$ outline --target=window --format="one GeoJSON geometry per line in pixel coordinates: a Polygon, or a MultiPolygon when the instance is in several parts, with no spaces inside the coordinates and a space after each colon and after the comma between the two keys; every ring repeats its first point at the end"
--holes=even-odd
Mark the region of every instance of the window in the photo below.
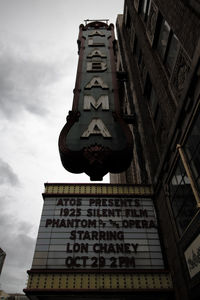
{"type": "Polygon", "coordinates": [[[170,198],[172,209],[176,223],[179,233],[182,234],[188,225],[195,214],[197,210],[196,199],[195,201],[194,195],[191,188],[190,183],[185,170],[182,163],[180,159],[179,160],[175,170],[170,183],[169,190],[170,194],[170,198]]]}
{"type": "MultiPolygon", "coordinates": [[[[171,179],[170,186],[170,199],[172,207],[173,212],[179,233],[182,234],[194,216],[197,211],[197,203],[184,167],[180,158],[171,179]]],[[[193,176],[193,180],[200,197],[200,123],[199,114],[198,112],[196,120],[186,142],[184,146],[187,162],[189,166],[193,176]]]]}
{"type": "Polygon", "coordinates": [[[142,0],[141,3],[141,11],[140,9],[142,19],[146,22],[148,17],[150,6],[150,4],[151,0],[142,0]]]}
{"type": "Polygon", "coordinates": [[[169,44],[169,49],[166,60],[166,66],[170,73],[171,71],[172,73],[173,68],[176,58],[178,51],[179,42],[178,39],[174,33],[171,38],[170,45],[169,44]]]}
{"type": "Polygon", "coordinates": [[[128,8],[126,5],[125,10],[125,25],[128,30],[130,30],[131,24],[131,19],[130,14],[128,10],[128,8]]]}
{"type": "Polygon", "coordinates": [[[142,88],[143,90],[146,80],[147,73],[144,60],[143,55],[138,42],[137,36],[135,35],[134,45],[133,50],[133,54],[135,54],[135,59],[138,65],[139,72],[141,77],[142,88]]]}
{"type": "Polygon", "coordinates": [[[142,61],[143,58],[141,49],[139,50],[138,59],[138,64],[139,68],[140,68],[142,61]]]}
{"type": "Polygon", "coordinates": [[[131,52],[134,52],[134,47],[136,35],[135,34],[135,30],[133,24],[131,25],[130,34],[130,44],[131,52]]]}
{"type": "Polygon", "coordinates": [[[145,92],[148,102],[149,109],[151,113],[152,118],[155,124],[155,122],[158,109],[158,102],[156,94],[151,82],[149,75],[147,75],[147,79],[146,83],[145,92]]]}
{"type": "Polygon", "coordinates": [[[149,99],[149,105],[152,115],[153,119],[155,119],[156,114],[158,105],[158,103],[155,92],[154,88],[152,86],[149,99]]]}
{"type": "Polygon", "coordinates": [[[139,53],[140,49],[137,36],[135,36],[134,46],[133,51],[137,57],[138,58],[139,57],[139,53]]]}
{"type": "Polygon", "coordinates": [[[142,62],[142,52],[139,45],[137,37],[135,35],[135,38],[133,50],[137,60],[138,65],[139,67],[142,62]]]}
{"type": "Polygon", "coordinates": [[[150,114],[151,119],[154,130],[155,137],[155,141],[157,145],[160,152],[164,151],[163,150],[165,138],[165,134],[166,132],[163,120],[162,112],[161,107],[159,104],[158,98],[150,80],[149,75],[150,74],[147,74],[147,78],[145,86],[145,93],[148,103],[148,107],[150,114]]]}
{"type": "Polygon", "coordinates": [[[171,73],[173,69],[177,55],[179,47],[179,42],[177,37],[176,36],[172,31],[169,24],[168,24],[166,20],[162,19],[162,21],[159,36],[157,45],[157,49],[160,56],[168,72],[171,73]]]}
{"type": "Polygon", "coordinates": [[[161,111],[156,94],[154,89],[152,86],[149,100],[149,107],[151,114],[151,115],[154,125],[157,141],[157,142],[161,141],[161,137],[159,136],[158,135],[158,131],[161,136],[162,134],[162,128],[161,124],[162,120],[162,115],[161,111]]]}
{"type": "MultiPolygon", "coordinates": [[[[187,142],[185,146],[185,150],[191,170],[193,174],[193,178],[195,182],[199,192],[199,197],[200,195],[200,121],[199,114],[197,114],[197,118],[192,130],[188,138],[187,142]]],[[[199,111],[200,113],[200,108],[199,111]]]]}
{"type": "Polygon", "coordinates": [[[166,52],[168,41],[169,40],[170,28],[169,24],[164,20],[163,19],[161,26],[161,28],[159,37],[158,44],[157,48],[161,58],[163,59],[161,60],[164,60],[166,52]]]}

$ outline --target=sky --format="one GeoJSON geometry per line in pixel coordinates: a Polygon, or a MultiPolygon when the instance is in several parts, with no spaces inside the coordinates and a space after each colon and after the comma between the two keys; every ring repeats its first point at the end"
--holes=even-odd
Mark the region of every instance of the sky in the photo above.
{"type": "MultiPolygon", "coordinates": [[[[9,293],[21,292],[26,286],[28,276],[26,272],[31,266],[43,202],[41,194],[44,190],[44,182],[61,182],[72,183],[90,182],[89,177],[83,174],[70,174],[61,165],[58,148],[58,136],[65,123],[66,117],[72,105],[78,58],[77,49],[77,42],[79,26],[86,19],[106,19],[115,24],[117,15],[123,12],[123,0],[72,0],[0,0],[0,135],[1,139],[0,162],[0,247],[7,253],[0,280],[0,288],[9,293]]],[[[110,176],[106,175],[103,182],[108,183],[110,176]]]]}

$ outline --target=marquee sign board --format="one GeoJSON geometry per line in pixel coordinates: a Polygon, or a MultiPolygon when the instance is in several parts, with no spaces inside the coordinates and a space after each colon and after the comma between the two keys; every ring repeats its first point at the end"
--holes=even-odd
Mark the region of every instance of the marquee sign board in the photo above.
{"type": "Polygon", "coordinates": [[[33,261],[32,270],[37,269],[44,269],[81,270],[111,271],[118,270],[160,270],[164,269],[164,265],[158,233],[156,217],[152,200],[149,196],[125,195],[80,195],[66,195],[44,195],[44,204],[33,261]]]}
{"type": "Polygon", "coordinates": [[[80,173],[84,172],[90,176],[91,180],[101,180],[104,175],[109,172],[118,173],[126,170],[130,164],[132,157],[133,148],[132,135],[127,124],[125,123],[120,115],[120,111],[118,87],[116,73],[116,67],[115,48],[116,42],[114,36],[114,26],[101,22],[96,21],[85,25],[80,25],[80,29],[78,42],[79,48],[79,58],[72,110],[67,117],[67,122],[61,132],[59,139],[59,148],[61,160],[64,167],[69,171],[73,173],[80,173]]]}

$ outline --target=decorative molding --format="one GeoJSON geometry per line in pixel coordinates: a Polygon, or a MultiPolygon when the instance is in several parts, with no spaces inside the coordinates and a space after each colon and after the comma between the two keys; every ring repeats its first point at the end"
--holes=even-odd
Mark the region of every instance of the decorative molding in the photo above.
{"type": "Polygon", "coordinates": [[[110,195],[115,196],[120,195],[150,196],[154,195],[153,186],[149,185],[135,185],[129,184],[131,185],[125,184],[99,184],[83,183],[79,184],[75,183],[45,183],[44,186],[45,186],[45,190],[43,196],[43,197],[49,195],[55,196],[56,195],[89,195],[87,194],[94,195],[110,195]]]}
{"type": "MultiPolygon", "coordinates": [[[[93,180],[99,180],[99,173],[97,176],[96,172],[97,174],[96,170],[98,170],[100,171],[103,166],[103,162],[109,160],[109,159],[112,154],[112,152],[110,148],[109,147],[105,147],[102,145],[96,143],[96,144],[88,146],[83,149],[83,157],[87,162],[88,160],[91,169],[90,172],[91,175],[92,173],[93,180]]],[[[104,173],[102,171],[102,177],[104,173]]]]}
{"type": "Polygon", "coordinates": [[[182,47],[180,47],[177,57],[174,67],[170,82],[172,90],[179,99],[183,90],[185,81],[190,69],[190,60],[184,51],[182,47]]]}
{"type": "Polygon", "coordinates": [[[70,111],[69,110],[68,115],[66,119],[70,127],[76,122],[78,122],[80,117],[80,112],[78,111],[70,111]]]}
{"type": "Polygon", "coordinates": [[[54,291],[57,291],[57,293],[73,291],[73,292],[88,291],[96,291],[101,292],[106,291],[118,291],[128,292],[139,291],[144,290],[149,292],[153,290],[158,292],[165,291],[172,291],[173,286],[171,276],[169,273],[160,271],[156,272],[153,271],[149,272],[140,272],[128,273],[127,270],[123,273],[122,272],[108,273],[95,273],[91,273],[87,272],[83,273],[77,272],[64,273],[62,269],[61,273],[54,270],[50,270],[50,273],[45,273],[37,270],[36,272],[29,271],[29,278],[27,287],[24,291],[28,296],[35,291],[46,292],[48,291],[51,296],[54,291]]]}

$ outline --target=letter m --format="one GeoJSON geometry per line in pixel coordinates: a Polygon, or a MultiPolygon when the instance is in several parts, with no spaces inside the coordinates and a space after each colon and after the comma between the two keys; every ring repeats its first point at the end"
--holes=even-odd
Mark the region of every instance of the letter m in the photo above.
{"type": "Polygon", "coordinates": [[[107,95],[102,95],[96,100],[93,96],[89,95],[85,95],[84,98],[84,107],[83,105],[84,110],[90,110],[91,108],[91,104],[96,111],[98,109],[101,104],[102,106],[102,110],[109,110],[109,100],[107,95]]]}

